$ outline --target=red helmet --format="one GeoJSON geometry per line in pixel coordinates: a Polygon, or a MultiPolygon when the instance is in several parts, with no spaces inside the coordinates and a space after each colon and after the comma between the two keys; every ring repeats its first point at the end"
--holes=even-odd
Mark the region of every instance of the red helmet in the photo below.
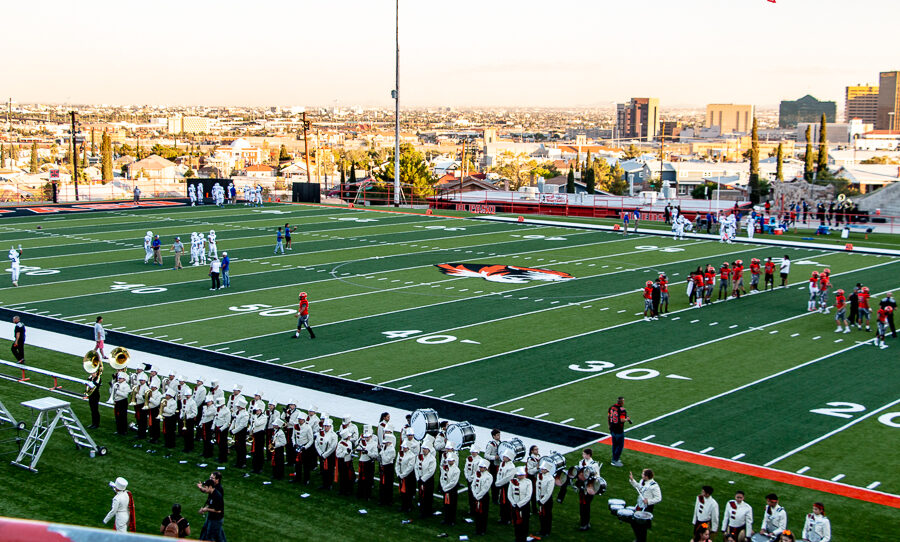
{"type": "Polygon", "coordinates": [[[725,261],[723,264],[723,266],[727,267],[728,265],[729,267],[729,262],[725,261]]]}
{"type": "Polygon", "coordinates": [[[734,262],[738,265],[743,265],[743,264],[742,260],[739,259],[734,262]]]}
{"type": "Polygon", "coordinates": [[[664,273],[660,273],[659,275],[659,279],[660,278],[664,279],[667,278],[666,274],[664,273]]]}
{"type": "Polygon", "coordinates": [[[836,295],[843,296],[844,294],[845,293],[843,289],[838,289],[835,293],[836,295]]]}
{"type": "Polygon", "coordinates": [[[828,275],[830,275],[830,268],[825,268],[822,273],[828,275]]]}
{"type": "Polygon", "coordinates": [[[307,293],[306,292],[302,292],[299,294],[299,298],[305,298],[307,297],[307,293]]]}
{"type": "Polygon", "coordinates": [[[893,308],[892,306],[886,306],[884,309],[886,313],[892,313],[894,309],[893,308]]]}
{"type": "Polygon", "coordinates": [[[862,291],[863,293],[868,294],[869,292],[869,288],[864,286],[863,285],[862,291]]]}
{"type": "Polygon", "coordinates": [[[646,282],[646,286],[652,286],[653,282],[651,280],[647,280],[646,282]]]}
{"type": "Polygon", "coordinates": [[[761,261],[757,258],[752,258],[751,263],[758,263],[761,261]]]}
{"type": "Polygon", "coordinates": [[[814,271],[812,273],[812,277],[818,277],[818,272],[814,271]]]}

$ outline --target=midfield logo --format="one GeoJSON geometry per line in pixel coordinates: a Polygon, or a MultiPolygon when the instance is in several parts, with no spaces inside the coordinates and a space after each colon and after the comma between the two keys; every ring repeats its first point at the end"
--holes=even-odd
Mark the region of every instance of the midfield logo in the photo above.
{"type": "Polygon", "coordinates": [[[489,281],[507,283],[526,283],[532,281],[567,281],[576,278],[566,273],[552,270],[501,265],[463,263],[434,264],[442,273],[452,276],[461,277],[482,278],[489,281]]]}

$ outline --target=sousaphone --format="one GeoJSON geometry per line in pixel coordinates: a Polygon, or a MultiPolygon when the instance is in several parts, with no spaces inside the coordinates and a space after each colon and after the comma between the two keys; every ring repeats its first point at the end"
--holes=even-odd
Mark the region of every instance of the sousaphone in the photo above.
{"type": "Polygon", "coordinates": [[[123,347],[115,347],[111,352],[111,361],[109,362],[112,368],[119,370],[125,369],[130,359],[130,353],[123,347]]]}
{"type": "Polygon", "coordinates": [[[90,350],[83,356],[83,368],[87,373],[92,374],[99,370],[102,374],[103,367],[100,355],[94,350],[90,350]]]}

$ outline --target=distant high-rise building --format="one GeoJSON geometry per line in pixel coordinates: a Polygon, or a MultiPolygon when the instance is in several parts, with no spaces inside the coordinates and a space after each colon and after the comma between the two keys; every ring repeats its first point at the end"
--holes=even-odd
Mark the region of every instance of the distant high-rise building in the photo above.
{"type": "Polygon", "coordinates": [[[639,139],[645,141],[650,141],[656,137],[659,124],[659,98],[632,98],[628,104],[617,104],[617,138],[630,139],[639,139]]]}
{"type": "Polygon", "coordinates": [[[860,119],[864,123],[875,124],[877,115],[877,111],[879,88],[878,86],[864,85],[846,86],[845,103],[845,120],[848,124],[854,118],[860,119]]]}
{"type": "Polygon", "coordinates": [[[211,132],[212,124],[214,119],[204,117],[188,116],[182,117],[168,117],[167,122],[168,134],[191,133],[207,133],[211,132]]]}
{"type": "Polygon", "coordinates": [[[877,116],[875,124],[875,128],[879,130],[900,130],[900,71],[880,72],[880,84],[878,93],[877,116]]]}
{"type": "Polygon", "coordinates": [[[795,101],[782,101],[780,105],[779,116],[779,127],[784,128],[794,128],[799,122],[820,122],[822,113],[826,115],[827,122],[836,122],[836,103],[833,101],[820,101],[810,95],[807,95],[795,101]]]}
{"type": "Polygon", "coordinates": [[[706,127],[710,128],[714,126],[719,126],[721,134],[726,134],[734,132],[749,133],[751,131],[754,114],[754,105],[726,104],[708,104],[706,115],[706,127]]]}

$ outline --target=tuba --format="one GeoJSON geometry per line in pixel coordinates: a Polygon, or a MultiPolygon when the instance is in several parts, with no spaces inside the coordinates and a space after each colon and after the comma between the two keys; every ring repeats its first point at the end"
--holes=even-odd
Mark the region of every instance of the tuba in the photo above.
{"type": "Polygon", "coordinates": [[[126,368],[127,364],[130,359],[130,353],[123,347],[115,347],[111,352],[112,359],[110,362],[111,367],[117,370],[121,370],[126,368]]]}
{"type": "Polygon", "coordinates": [[[83,356],[83,368],[87,373],[92,374],[98,371],[102,374],[103,367],[100,355],[94,350],[90,350],[83,356]]]}

